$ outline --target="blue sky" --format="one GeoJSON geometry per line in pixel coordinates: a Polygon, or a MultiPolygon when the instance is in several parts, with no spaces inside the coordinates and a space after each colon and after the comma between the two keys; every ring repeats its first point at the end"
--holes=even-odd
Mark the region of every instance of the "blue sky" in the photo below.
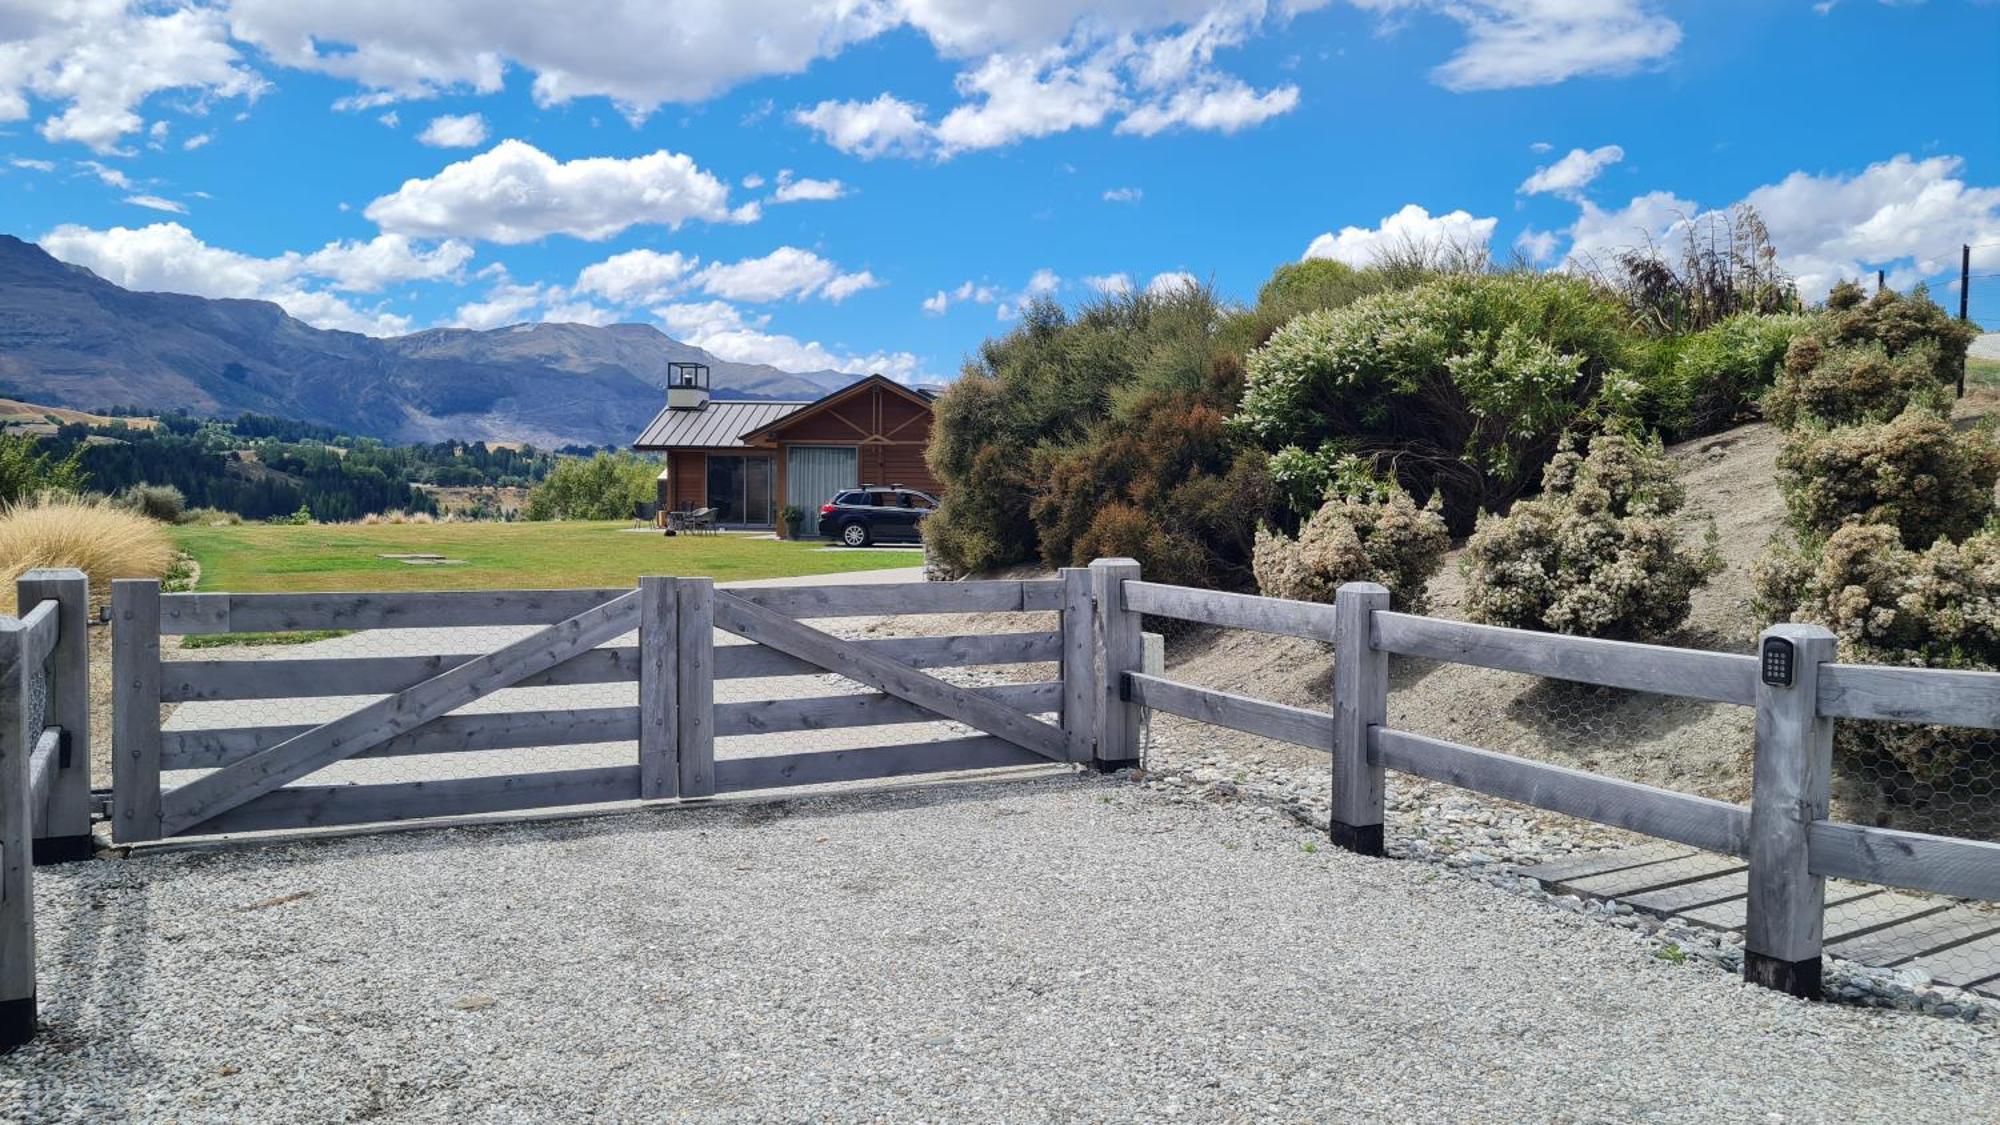
{"type": "MultiPolygon", "coordinates": [[[[1549,267],[1672,233],[1685,217],[1746,200],[1759,207],[1787,263],[1810,290],[1881,267],[1903,286],[1927,277],[1954,302],[1958,244],[1976,242],[1975,273],[2000,273],[2000,8],[1993,2],[1522,0],[1025,0],[1001,7],[964,0],[691,0],[635,6],[577,0],[236,0],[230,3],[73,2],[0,12],[0,227],[131,287],[273,299],[312,324],[381,333],[550,319],[646,322],[732,359],[946,378],[1034,292],[1076,302],[1102,289],[1201,279],[1246,299],[1276,264],[1313,253],[1363,263],[1390,238],[1475,238],[1549,267]]],[[[1974,316],[2000,323],[2000,276],[1974,281],[1974,316]]]]}

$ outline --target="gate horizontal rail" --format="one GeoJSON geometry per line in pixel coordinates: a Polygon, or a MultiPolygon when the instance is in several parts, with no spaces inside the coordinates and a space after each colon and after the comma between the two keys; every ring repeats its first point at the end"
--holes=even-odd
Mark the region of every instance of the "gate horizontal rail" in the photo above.
{"type": "Polygon", "coordinates": [[[1134,672],[1122,676],[1121,696],[1134,704],[1330,753],[1336,797],[1331,833],[1337,843],[1381,855],[1383,804],[1378,775],[1385,768],[1750,861],[1746,977],[1805,996],[1818,993],[1824,878],[1842,878],[1960,897],[2000,901],[2000,844],[1830,821],[1827,814],[1832,721],[1840,717],[2000,729],[2000,673],[1837,664],[1832,636],[1815,627],[1784,625],[1766,632],[1795,647],[1801,664],[1788,682],[1765,680],[1754,656],[1550,634],[1389,612],[1384,588],[1360,582],[1342,588],[1333,606],[1125,580],[1118,594],[1126,611],[1309,639],[1337,646],[1333,709],[1299,708],[1134,672]],[[1751,804],[1742,806],[1458,744],[1388,727],[1386,665],[1390,653],[1609,687],[1757,709],[1756,776],[1751,804]]]}

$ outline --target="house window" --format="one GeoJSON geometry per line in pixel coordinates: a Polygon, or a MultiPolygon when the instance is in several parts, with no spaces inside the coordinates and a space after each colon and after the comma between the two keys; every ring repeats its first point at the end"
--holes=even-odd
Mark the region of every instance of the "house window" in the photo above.
{"type": "Polygon", "coordinates": [[[710,455],[707,459],[707,506],[715,509],[717,522],[729,524],[770,525],[772,521],[773,458],[766,456],[736,456],[710,455]]]}

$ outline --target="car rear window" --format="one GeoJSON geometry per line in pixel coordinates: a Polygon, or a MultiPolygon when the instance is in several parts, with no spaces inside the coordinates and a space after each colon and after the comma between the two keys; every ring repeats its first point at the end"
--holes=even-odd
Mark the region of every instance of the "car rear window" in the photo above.
{"type": "Polygon", "coordinates": [[[835,504],[850,505],[866,503],[866,494],[852,491],[844,491],[837,494],[832,502],[835,504]]]}

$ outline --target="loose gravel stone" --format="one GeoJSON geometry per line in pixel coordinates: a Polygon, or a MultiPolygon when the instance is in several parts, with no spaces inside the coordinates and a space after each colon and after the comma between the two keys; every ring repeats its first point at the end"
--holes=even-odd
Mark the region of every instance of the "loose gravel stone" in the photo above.
{"type": "Polygon", "coordinates": [[[1152,780],[1073,777],[648,812],[597,820],[441,831],[74,865],[38,871],[45,1036],[0,1061],[0,1116],[22,1121],[456,1121],[717,1119],[806,1120],[1989,1120],[2000,1083],[2000,1039],[1985,1025],[1859,1006],[1803,1003],[1744,985],[1695,956],[1654,957],[1662,938],[1623,929],[1499,886],[1515,876],[1482,864],[1454,877],[1435,865],[1350,856],[1279,809],[1242,797],[1169,804],[1152,780]]]}

